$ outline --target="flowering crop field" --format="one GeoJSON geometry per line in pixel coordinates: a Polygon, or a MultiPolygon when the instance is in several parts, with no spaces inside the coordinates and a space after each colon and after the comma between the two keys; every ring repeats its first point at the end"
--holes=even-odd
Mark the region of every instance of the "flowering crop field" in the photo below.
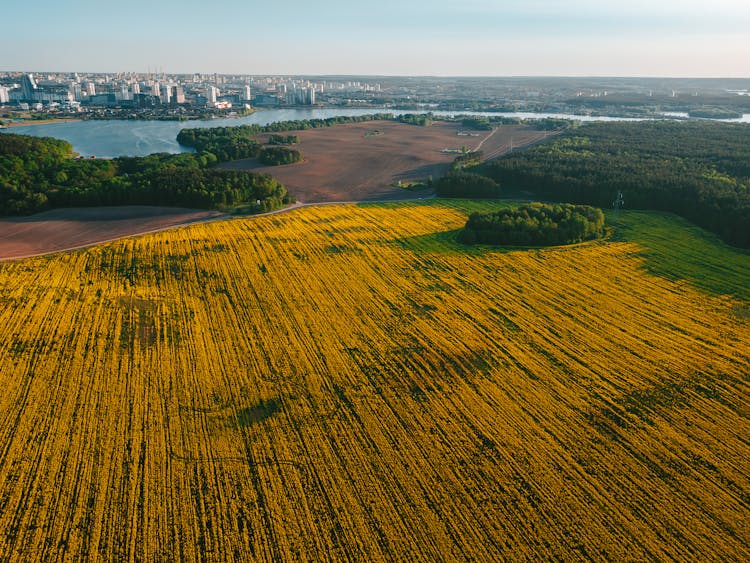
{"type": "Polygon", "coordinates": [[[568,247],[516,250],[461,246],[454,239],[470,211],[490,211],[504,203],[433,202],[310,207],[279,215],[195,225],[77,251],[0,264],[0,560],[244,561],[261,560],[449,561],[462,560],[750,560],[750,296],[750,254],[727,247],[670,215],[626,212],[609,239],[568,247]]]}

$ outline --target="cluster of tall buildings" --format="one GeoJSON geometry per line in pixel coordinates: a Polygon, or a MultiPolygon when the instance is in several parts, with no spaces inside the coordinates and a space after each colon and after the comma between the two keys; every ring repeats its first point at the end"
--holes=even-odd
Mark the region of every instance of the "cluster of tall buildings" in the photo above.
{"type": "Polygon", "coordinates": [[[77,74],[65,76],[48,76],[40,81],[32,72],[10,76],[0,77],[0,104],[55,105],[79,106],[83,104],[97,106],[129,106],[190,105],[212,107],[231,107],[235,104],[250,104],[252,91],[248,84],[240,85],[223,94],[213,82],[209,83],[197,76],[187,80],[161,75],[129,75],[113,77],[106,75],[92,75],[84,77],[77,74]]]}
{"type": "Polygon", "coordinates": [[[177,75],[124,73],[115,75],[99,74],[84,75],[65,73],[38,75],[31,73],[0,73],[0,104],[59,105],[74,107],[88,106],[147,107],[183,105],[221,109],[248,105],[273,106],[311,106],[327,102],[329,96],[340,98],[352,92],[380,92],[380,85],[351,81],[315,81],[299,78],[231,76],[212,74],[177,75]]]}

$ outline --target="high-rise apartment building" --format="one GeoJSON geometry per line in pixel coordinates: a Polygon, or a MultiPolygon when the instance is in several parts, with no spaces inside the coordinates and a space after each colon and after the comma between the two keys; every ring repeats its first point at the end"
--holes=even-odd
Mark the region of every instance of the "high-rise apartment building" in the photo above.
{"type": "Polygon", "coordinates": [[[220,93],[219,89],[214,86],[210,85],[206,87],[206,95],[207,103],[211,104],[215,104],[220,93]]]}
{"type": "Polygon", "coordinates": [[[74,101],[81,102],[83,99],[83,90],[81,84],[78,82],[71,83],[70,92],[72,93],[74,101]]]}
{"type": "Polygon", "coordinates": [[[173,88],[173,99],[174,103],[180,104],[184,104],[186,100],[185,97],[184,88],[180,85],[175,85],[173,88]]]}
{"type": "Polygon", "coordinates": [[[23,75],[22,82],[22,87],[24,99],[28,101],[34,101],[36,98],[37,85],[32,73],[28,73],[23,75]]]}

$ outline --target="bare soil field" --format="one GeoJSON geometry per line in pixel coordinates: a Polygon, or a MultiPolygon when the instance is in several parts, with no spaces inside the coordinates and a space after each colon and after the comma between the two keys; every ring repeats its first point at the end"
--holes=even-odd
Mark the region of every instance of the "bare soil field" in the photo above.
{"type": "Polygon", "coordinates": [[[172,227],[203,221],[225,216],[217,211],[198,210],[179,208],[140,206],[123,206],[119,207],[78,208],[52,210],[31,216],[0,219],[0,260],[13,259],[78,248],[123,237],[157,231],[172,227]]]}
{"type": "MultiPolygon", "coordinates": [[[[519,148],[543,140],[548,133],[519,125],[505,125],[493,132],[470,132],[478,136],[458,135],[465,130],[459,123],[438,122],[427,128],[387,121],[375,121],[294,132],[301,139],[298,147],[306,159],[302,163],[280,166],[264,166],[255,159],[246,159],[222,164],[221,168],[250,170],[271,174],[284,184],[293,196],[306,203],[338,201],[357,201],[410,198],[423,194],[394,186],[399,180],[405,182],[438,178],[446,172],[457,154],[442,152],[444,149],[459,149],[464,146],[471,150],[480,147],[487,159],[494,158],[508,151],[511,146],[519,148]]],[[[257,139],[265,141],[268,136],[260,134],[257,139]]],[[[422,190],[425,195],[430,191],[422,190]]]]}

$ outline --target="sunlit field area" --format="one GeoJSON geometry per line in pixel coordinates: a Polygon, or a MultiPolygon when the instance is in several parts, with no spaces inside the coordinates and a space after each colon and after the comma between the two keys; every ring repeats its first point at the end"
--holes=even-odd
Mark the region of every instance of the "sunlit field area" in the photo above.
{"type": "Polygon", "coordinates": [[[0,264],[0,559],[33,560],[91,559],[157,561],[348,560],[371,561],[543,559],[576,560],[750,560],[750,292],[750,255],[669,214],[627,212],[608,220],[609,236],[595,242],[541,249],[467,247],[455,241],[470,211],[490,211],[510,203],[429,202],[309,207],[278,215],[199,224],[71,252],[0,264]]]}

